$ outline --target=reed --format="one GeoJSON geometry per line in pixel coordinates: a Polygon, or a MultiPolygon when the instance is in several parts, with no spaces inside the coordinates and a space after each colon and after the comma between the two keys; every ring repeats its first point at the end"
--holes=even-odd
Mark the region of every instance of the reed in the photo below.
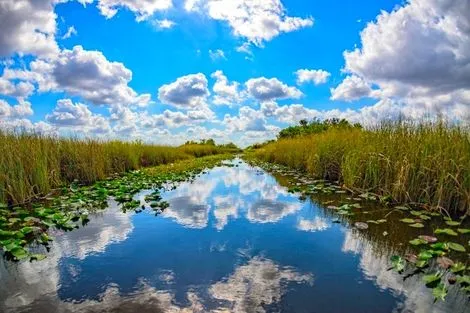
{"type": "Polygon", "coordinates": [[[317,178],[340,181],[348,188],[372,192],[384,196],[390,196],[396,201],[402,203],[411,202],[421,204],[431,209],[443,209],[453,212],[470,212],[470,134],[468,129],[440,122],[430,123],[395,122],[383,124],[374,128],[367,129],[355,128],[333,128],[317,134],[277,140],[255,151],[255,156],[265,161],[282,164],[307,172],[317,178]]]}
{"type": "Polygon", "coordinates": [[[222,153],[233,152],[233,150],[218,146],[197,144],[178,147],[147,145],[140,142],[104,141],[89,139],[62,138],[25,132],[8,132],[0,131],[0,203],[16,204],[24,203],[49,193],[54,189],[74,181],[79,183],[88,184],[105,178],[114,173],[120,173],[145,167],[171,163],[180,160],[222,153]]]}

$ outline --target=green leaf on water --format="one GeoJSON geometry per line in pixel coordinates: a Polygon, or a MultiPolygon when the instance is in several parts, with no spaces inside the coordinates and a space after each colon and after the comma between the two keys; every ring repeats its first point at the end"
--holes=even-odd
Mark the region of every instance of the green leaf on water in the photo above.
{"type": "Polygon", "coordinates": [[[415,223],[415,220],[410,218],[403,218],[405,219],[400,219],[400,221],[404,223],[411,224],[415,223]]]}
{"type": "Polygon", "coordinates": [[[470,233],[470,229],[462,229],[461,228],[457,229],[458,232],[462,234],[466,234],[470,233]]]}
{"type": "Polygon", "coordinates": [[[28,253],[24,248],[20,247],[14,247],[10,252],[17,260],[21,260],[27,257],[28,255],[28,253]]]}
{"type": "Polygon", "coordinates": [[[397,206],[394,208],[400,210],[405,211],[409,211],[409,208],[404,206],[397,206]]]}
{"type": "Polygon", "coordinates": [[[470,286],[470,276],[466,275],[462,275],[464,276],[457,276],[457,283],[458,283],[464,286],[470,286]]]}
{"type": "Polygon", "coordinates": [[[415,216],[419,216],[423,214],[423,212],[421,211],[411,211],[410,213],[415,216]]]}
{"type": "Polygon", "coordinates": [[[423,260],[427,261],[433,258],[432,252],[431,254],[429,251],[425,250],[426,251],[421,251],[418,255],[418,260],[423,260]]]}
{"type": "Polygon", "coordinates": [[[436,234],[445,234],[451,236],[456,236],[458,235],[454,230],[447,228],[443,229],[437,229],[433,232],[436,234]]]}
{"type": "Polygon", "coordinates": [[[455,251],[462,252],[466,252],[466,251],[465,247],[457,243],[451,242],[449,242],[447,243],[449,248],[455,251]]]}
{"type": "Polygon", "coordinates": [[[415,267],[422,268],[426,266],[428,261],[426,260],[419,260],[417,261],[416,261],[415,265],[417,266],[415,267]]]}
{"type": "Polygon", "coordinates": [[[436,242],[438,243],[431,244],[431,248],[435,250],[447,251],[449,248],[447,244],[448,243],[436,242]]]}
{"type": "Polygon", "coordinates": [[[415,228],[422,228],[425,226],[421,223],[414,223],[416,224],[411,224],[408,226],[415,228]]]}
{"type": "Polygon", "coordinates": [[[445,301],[445,297],[447,296],[447,289],[443,283],[439,283],[434,289],[433,287],[432,293],[436,301],[438,300],[445,301]]]}
{"type": "Polygon", "coordinates": [[[455,264],[450,267],[452,268],[450,268],[453,273],[457,274],[463,272],[466,268],[465,264],[461,263],[462,262],[459,262],[455,263],[455,264]]]}
{"type": "Polygon", "coordinates": [[[416,246],[420,245],[427,244],[427,241],[419,238],[415,238],[417,239],[414,239],[408,242],[412,245],[416,246]]]}
{"type": "Polygon", "coordinates": [[[399,273],[403,272],[404,268],[405,268],[406,264],[405,260],[402,257],[395,255],[393,256],[392,256],[390,260],[391,260],[393,269],[394,269],[399,273]]]}
{"type": "Polygon", "coordinates": [[[423,278],[423,280],[427,286],[432,286],[441,280],[442,274],[441,272],[437,272],[433,274],[424,275],[423,278]]]}
{"type": "Polygon", "coordinates": [[[452,221],[446,221],[446,224],[450,226],[460,226],[460,222],[454,221],[450,220],[452,221]]]}
{"type": "Polygon", "coordinates": [[[36,260],[37,261],[41,261],[45,259],[46,257],[46,255],[40,254],[32,254],[30,257],[30,261],[36,260]]]}

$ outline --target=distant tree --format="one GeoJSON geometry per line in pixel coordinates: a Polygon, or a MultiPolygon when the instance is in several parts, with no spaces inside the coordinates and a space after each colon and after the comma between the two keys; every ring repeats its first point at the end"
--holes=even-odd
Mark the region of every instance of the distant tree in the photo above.
{"type": "Polygon", "coordinates": [[[303,119],[299,121],[300,126],[305,127],[308,125],[308,121],[305,119],[303,119]]]}
{"type": "Polygon", "coordinates": [[[309,124],[306,120],[302,120],[299,122],[299,126],[294,126],[288,127],[280,131],[278,137],[279,139],[286,138],[292,138],[311,134],[320,133],[328,130],[334,128],[361,128],[363,127],[357,123],[353,125],[345,119],[331,118],[322,121],[318,119],[313,119],[309,124]]]}

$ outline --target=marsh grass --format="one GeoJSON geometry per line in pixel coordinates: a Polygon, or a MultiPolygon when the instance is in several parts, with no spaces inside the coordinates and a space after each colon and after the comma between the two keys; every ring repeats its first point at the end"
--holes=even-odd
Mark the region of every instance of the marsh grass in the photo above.
{"type": "Polygon", "coordinates": [[[412,202],[419,203],[432,209],[444,209],[450,211],[470,212],[470,132],[466,129],[444,123],[415,123],[401,122],[383,124],[373,129],[332,129],[318,134],[288,139],[281,139],[255,151],[255,156],[265,161],[281,164],[304,171],[318,178],[333,180],[338,180],[351,189],[365,190],[385,196],[390,196],[397,202],[412,202]]]}
{"type": "Polygon", "coordinates": [[[27,202],[37,197],[46,195],[54,189],[74,181],[87,184],[103,179],[114,173],[120,173],[145,167],[171,163],[175,161],[216,154],[230,152],[229,149],[216,146],[202,145],[193,145],[178,147],[147,145],[140,142],[134,142],[87,140],[68,138],[59,138],[24,132],[13,133],[0,131],[0,203],[17,204],[27,202]]]}

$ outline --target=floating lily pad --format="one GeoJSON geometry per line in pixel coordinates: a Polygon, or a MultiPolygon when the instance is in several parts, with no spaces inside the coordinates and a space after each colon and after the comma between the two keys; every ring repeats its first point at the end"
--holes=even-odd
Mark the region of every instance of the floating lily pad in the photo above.
{"type": "Polygon", "coordinates": [[[470,233],[470,229],[462,229],[461,228],[457,229],[458,232],[462,234],[466,234],[470,233]]]}
{"type": "Polygon", "coordinates": [[[421,235],[419,236],[418,237],[418,238],[423,240],[427,242],[428,243],[434,243],[438,241],[439,240],[435,237],[426,235],[421,235]]]}
{"type": "Polygon", "coordinates": [[[395,255],[391,257],[392,267],[395,270],[399,273],[403,272],[404,268],[405,268],[406,264],[405,260],[402,257],[395,255]]]}
{"type": "Polygon", "coordinates": [[[404,218],[404,219],[399,220],[404,223],[411,224],[415,223],[415,220],[413,219],[408,218],[404,218]]]}
{"type": "Polygon", "coordinates": [[[454,265],[454,262],[450,259],[446,257],[439,257],[437,260],[438,265],[443,269],[447,269],[454,265]]]}
{"type": "Polygon", "coordinates": [[[441,272],[437,272],[433,274],[424,275],[423,278],[423,280],[427,286],[432,287],[430,286],[437,285],[437,283],[441,281],[442,274],[441,272]]]}
{"type": "Polygon", "coordinates": [[[434,232],[434,233],[439,235],[440,234],[445,234],[451,236],[456,236],[458,235],[454,230],[447,228],[443,229],[436,229],[434,232]]]}
{"type": "Polygon", "coordinates": [[[454,264],[451,267],[451,271],[456,274],[463,272],[466,268],[465,264],[461,263],[462,262],[458,262],[454,264]]]}
{"type": "Polygon", "coordinates": [[[456,221],[452,221],[453,220],[449,221],[446,221],[446,224],[450,226],[460,226],[461,223],[456,221]]]}
{"type": "Polygon", "coordinates": [[[425,226],[421,223],[413,223],[415,224],[411,224],[408,226],[415,228],[422,228],[425,226]]]}
{"type": "Polygon", "coordinates": [[[438,300],[445,301],[445,297],[447,296],[448,291],[444,284],[443,283],[439,283],[434,289],[433,287],[432,293],[436,301],[438,300]]]}
{"type": "Polygon", "coordinates": [[[418,238],[414,239],[409,241],[410,244],[415,246],[427,244],[428,242],[425,240],[418,238]]]}
{"type": "Polygon", "coordinates": [[[449,248],[455,251],[462,252],[466,252],[466,251],[465,247],[457,243],[451,242],[449,242],[447,243],[449,248]]]}

